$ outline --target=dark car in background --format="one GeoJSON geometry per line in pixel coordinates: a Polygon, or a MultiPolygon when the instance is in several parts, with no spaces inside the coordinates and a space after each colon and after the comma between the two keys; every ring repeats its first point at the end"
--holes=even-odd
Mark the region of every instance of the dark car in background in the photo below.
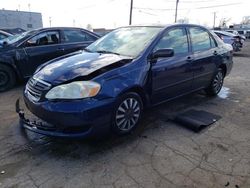
{"type": "Polygon", "coordinates": [[[242,41],[240,36],[238,35],[236,35],[232,33],[224,31],[213,30],[214,33],[224,41],[222,42],[232,45],[234,52],[236,52],[240,51],[243,46],[243,42],[245,41],[242,41]]]}
{"type": "Polygon", "coordinates": [[[13,35],[2,30],[0,30],[0,40],[2,40],[10,36],[11,36],[13,35]]]}
{"type": "Polygon", "coordinates": [[[84,49],[87,46],[99,38],[99,36],[87,30],[79,28],[72,28],[59,27],[55,28],[46,28],[34,30],[11,36],[0,41],[0,91],[4,91],[14,86],[18,78],[19,79],[23,79],[31,76],[34,72],[38,66],[50,60],[58,57],[75,51],[84,49]]]}
{"type": "Polygon", "coordinates": [[[27,31],[21,28],[0,28],[0,30],[4,31],[12,35],[20,34],[24,32],[25,32],[27,31]]]}
{"type": "Polygon", "coordinates": [[[245,34],[240,34],[239,31],[233,30],[226,30],[226,32],[232,33],[238,36],[239,36],[240,39],[242,43],[243,44],[246,39],[247,38],[243,35],[245,34]]]}
{"type": "Polygon", "coordinates": [[[90,45],[84,50],[51,61],[39,67],[27,83],[24,92],[24,100],[27,107],[34,115],[41,119],[36,121],[26,119],[25,115],[18,104],[16,109],[20,116],[22,124],[27,130],[46,135],[68,137],[85,137],[111,130],[118,134],[124,134],[133,130],[138,124],[144,109],[187,94],[196,91],[204,89],[208,95],[214,96],[218,94],[222,88],[224,77],[230,73],[232,66],[232,47],[222,42],[216,35],[205,28],[197,25],[183,24],[176,24],[165,27],[161,26],[132,26],[120,28],[109,33],[90,45]]]}

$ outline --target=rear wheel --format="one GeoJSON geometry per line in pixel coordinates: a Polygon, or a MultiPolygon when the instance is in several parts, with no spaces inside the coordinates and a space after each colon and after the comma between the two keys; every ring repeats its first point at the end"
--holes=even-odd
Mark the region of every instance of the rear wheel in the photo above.
{"type": "Polygon", "coordinates": [[[214,76],[211,82],[211,83],[207,89],[205,90],[208,95],[211,96],[216,96],[220,91],[223,85],[224,81],[224,73],[222,69],[220,67],[217,72],[214,76]]]}
{"type": "Polygon", "coordinates": [[[113,116],[112,128],[115,133],[120,134],[125,134],[131,132],[138,124],[142,114],[143,106],[142,101],[140,97],[137,93],[130,92],[125,94],[119,98],[115,106],[113,116]]]}
{"type": "Polygon", "coordinates": [[[5,65],[1,64],[0,65],[0,92],[5,91],[12,88],[15,84],[16,82],[16,78],[15,74],[11,68],[5,65]]]}

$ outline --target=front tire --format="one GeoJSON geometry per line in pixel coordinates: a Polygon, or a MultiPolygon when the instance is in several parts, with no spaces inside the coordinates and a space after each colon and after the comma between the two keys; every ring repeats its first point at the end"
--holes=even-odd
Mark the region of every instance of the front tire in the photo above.
{"type": "Polygon", "coordinates": [[[135,129],[138,124],[142,114],[143,110],[143,104],[141,98],[137,93],[131,92],[123,95],[118,99],[115,105],[113,116],[112,126],[112,130],[117,134],[121,135],[122,134],[126,134],[130,132],[134,129],[135,129]]]}
{"type": "Polygon", "coordinates": [[[211,83],[207,89],[205,89],[205,90],[207,94],[207,95],[211,96],[215,96],[219,93],[222,88],[224,81],[224,73],[222,69],[220,67],[214,76],[211,82],[211,83]]]}
{"type": "Polygon", "coordinates": [[[16,83],[16,77],[14,71],[9,67],[5,65],[1,64],[0,65],[0,92],[5,91],[12,88],[16,83]]]}

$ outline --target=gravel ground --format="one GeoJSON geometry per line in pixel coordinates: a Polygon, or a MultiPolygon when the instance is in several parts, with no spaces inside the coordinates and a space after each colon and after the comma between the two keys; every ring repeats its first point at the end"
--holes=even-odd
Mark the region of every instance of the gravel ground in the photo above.
{"type": "Polygon", "coordinates": [[[250,66],[250,42],[246,42],[243,51],[235,54],[233,71],[225,80],[224,87],[218,98],[207,98],[201,93],[193,94],[161,105],[147,111],[140,126],[136,131],[129,135],[120,137],[110,136],[100,141],[82,140],[72,140],[54,139],[27,132],[21,129],[19,125],[19,120],[14,108],[15,100],[22,96],[23,85],[4,93],[0,93],[0,187],[85,187],[89,188],[94,187],[147,187],[152,188],[193,187],[204,188],[208,187],[215,188],[225,187],[232,188],[250,188],[250,182],[250,66]],[[199,133],[195,133],[170,121],[169,117],[179,112],[190,108],[205,110],[223,116],[219,121],[199,133]]]}

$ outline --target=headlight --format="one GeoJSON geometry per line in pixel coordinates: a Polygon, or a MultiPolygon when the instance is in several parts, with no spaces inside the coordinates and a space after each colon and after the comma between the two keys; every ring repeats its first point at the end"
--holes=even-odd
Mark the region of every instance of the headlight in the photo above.
{"type": "Polygon", "coordinates": [[[53,88],[47,93],[45,97],[48,99],[79,99],[96,96],[100,90],[100,84],[97,83],[92,81],[76,81],[71,83],[57,86],[53,88]]]}

